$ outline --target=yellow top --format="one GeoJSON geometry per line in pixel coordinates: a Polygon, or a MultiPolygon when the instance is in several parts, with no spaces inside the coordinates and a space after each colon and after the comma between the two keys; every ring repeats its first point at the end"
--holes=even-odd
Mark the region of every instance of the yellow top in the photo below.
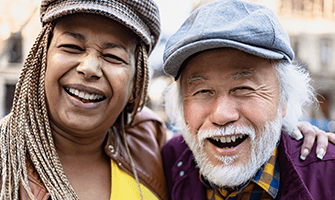
{"type": "MultiPolygon", "coordinates": [[[[122,199],[129,200],[127,199],[136,200],[140,200],[141,198],[138,186],[136,180],[131,176],[127,173],[120,169],[117,165],[112,159],[111,162],[111,166],[112,176],[111,181],[112,183],[111,196],[110,200],[124,200],[122,199]]],[[[144,200],[158,200],[158,198],[147,188],[144,185],[140,184],[144,200]]]]}

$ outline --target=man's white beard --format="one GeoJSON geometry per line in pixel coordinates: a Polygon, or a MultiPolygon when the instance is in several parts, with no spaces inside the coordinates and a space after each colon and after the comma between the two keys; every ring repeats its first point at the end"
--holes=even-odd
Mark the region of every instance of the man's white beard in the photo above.
{"type": "Polygon", "coordinates": [[[189,128],[185,124],[184,128],[183,137],[190,148],[194,156],[201,173],[209,182],[219,187],[235,187],[245,183],[253,177],[264,163],[268,160],[275,148],[280,138],[282,122],[281,112],[279,111],[275,120],[267,123],[263,128],[259,134],[259,138],[256,138],[255,128],[243,126],[245,127],[229,125],[223,129],[218,128],[214,130],[199,131],[195,137],[189,132],[189,128]],[[219,165],[213,165],[206,154],[204,147],[204,140],[210,136],[227,135],[231,135],[237,132],[247,134],[248,134],[251,140],[251,151],[249,160],[245,160],[244,164],[234,165],[232,164],[239,155],[229,156],[225,156],[215,157],[223,164],[219,165]]]}

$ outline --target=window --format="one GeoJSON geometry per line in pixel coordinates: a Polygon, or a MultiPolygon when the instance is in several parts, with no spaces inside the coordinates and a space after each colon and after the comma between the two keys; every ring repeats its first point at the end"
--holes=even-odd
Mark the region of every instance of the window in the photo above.
{"type": "Polygon", "coordinates": [[[9,54],[10,54],[9,58],[9,62],[12,63],[21,63],[22,61],[22,37],[21,33],[15,33],[11,35],[8,42],[9,42],[9,54]]]}
{"type": "Polygon", "coordinates": [[[327,69],[329,65],[330,61],[330,41],[327,39],[321,39],[320,44],[320,55],[321,69],[327,69]]]}
{"type": "Polygon", "coordinates": [[[13,100],[15,88],[15,84],[6,84],[5,89],[5,115],[6,115],[11,111],[13,100]]]}

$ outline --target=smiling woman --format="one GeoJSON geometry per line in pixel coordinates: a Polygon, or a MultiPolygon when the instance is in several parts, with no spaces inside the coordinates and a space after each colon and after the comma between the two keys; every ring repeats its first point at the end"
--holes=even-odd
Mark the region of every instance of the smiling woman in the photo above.
{"type": "Polygon", "coordinates": [[[160,33],[158,9],[154,2],[146,0],[128,1],[110,0],[106,1],[84,0],[43,0],[41,6],[41,19],[43,27],[33,46],[23,67],[16,87],[12,112],[1,120],[0,150],[1,158],[1,192],[0,199],[117,199],[166,199],[165,182],[160,152],[165,139],[166,127],[153,112],[144,107],[148,81],[147,57],[156,44],[160,33]]]}
{"type": "Polygon", "coordinates": [[[51,126],[55,125],[61,129],[69,130],[71,135],[81,136],[85,134],[97,135],[96,129],[101,130],[106,130],[111,127],[131,97],[134,83],[135,65],[136,36],[128,29],[122,25],[105,17],[91,14],[75,14],[60,18],[57,22],[55,26],[47,55],[47,67],[45,81],[45,89],[51,117],[51,126]]]}

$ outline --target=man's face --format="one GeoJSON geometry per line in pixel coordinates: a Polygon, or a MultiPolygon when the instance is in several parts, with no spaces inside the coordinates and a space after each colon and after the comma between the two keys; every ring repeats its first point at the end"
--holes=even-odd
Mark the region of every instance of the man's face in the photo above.
{"type": "Polygon", "coordinates": [[[275,70],[269,60],[248,54],[238,50],[228,48],[205,51],[195,56],[186,65],[181,76],[181,84],[185,124],[184,137],[194,154],[202,174],[211,181],[220,186],[238,186],[252,177],[272,153],[279,138],[282,118],[285,114],[285,108],[279,107],[279,86],[275,70]],[[223,176],[223,180],[215,180],[224,170],[228,172],[223,176]],[[234,176],[244,176],[239,181],[234,176]],[[212,169],[219,167],[219,171],[212,169]]]}

